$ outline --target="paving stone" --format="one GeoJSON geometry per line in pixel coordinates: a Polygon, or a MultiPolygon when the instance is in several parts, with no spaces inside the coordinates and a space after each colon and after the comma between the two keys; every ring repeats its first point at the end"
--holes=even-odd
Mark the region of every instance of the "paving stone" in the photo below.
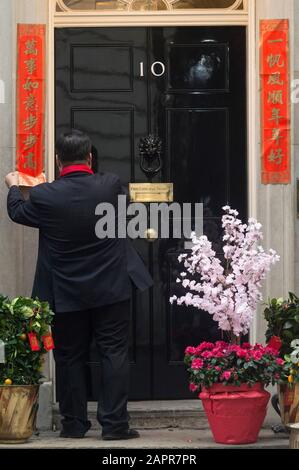
{"type": "Polygon", "coordinates": [[[201,449],[234,448],[271,449],[287,449],[289,442],[287,434],[274,434],[272,430],[268,428],[261,430],[260,437],[257,443],[244,446],[225,446],[217,444],[213,441],[210,430],[190,430],[172,429],[144,430],[140,430],[141,438],[127,441],[101,441],[99,431],[90,431],[84,439],[65,439],[59,438],[59,432],[42,432],[38,435],[32,437],[26,444],[20,444],[0,445],[0,449],[10,449],[14,448],[23,449],[123,449],[201,449]]]}

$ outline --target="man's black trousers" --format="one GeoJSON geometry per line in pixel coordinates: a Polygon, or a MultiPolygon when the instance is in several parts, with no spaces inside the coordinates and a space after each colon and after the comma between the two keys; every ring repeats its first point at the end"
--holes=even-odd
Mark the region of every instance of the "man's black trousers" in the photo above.
{"type": "Polygon", "coordinates": [[[97,415],[103,433],[118,431],[128,429],[129,417],[127,411],[127,406],[129,383],[129,362],[128,355],[130,315],[130,299],[121,302],[85,311],[56,313],[54,319],[53,330],[54,344],[55,342],[54,356],[60,384],[59,403],[60,413],[63,417],[62,423],[65,431],[69,433],[85,432],[89,427],[87,412],[87,364],[91,342],[94,337],[101,362],[99,370],[101,386],[99,390],[97,415]]]}

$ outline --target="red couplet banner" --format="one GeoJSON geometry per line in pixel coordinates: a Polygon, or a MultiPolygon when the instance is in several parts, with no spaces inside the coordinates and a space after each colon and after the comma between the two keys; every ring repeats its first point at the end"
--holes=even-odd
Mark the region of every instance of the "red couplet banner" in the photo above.
{"type": "Polygon", "coordinates": [[[261,139],[262,161],[262,184],[289,184],[291,180],[290,151],[290,98],[289,55],[289,20],[262,20],[260,24],[260,29],[261,41],[260,46],[261,68],[261,139]]]}
{"type": "Polygon", "coordinates": [[[44,168],[44,135],[45,95],[45,25],[33,24],[18,24],[18,33],[17,94],[17,107],[16,168],[20,176],[20,185],[27,186],[33,186],[45,181],[44,168]]]}

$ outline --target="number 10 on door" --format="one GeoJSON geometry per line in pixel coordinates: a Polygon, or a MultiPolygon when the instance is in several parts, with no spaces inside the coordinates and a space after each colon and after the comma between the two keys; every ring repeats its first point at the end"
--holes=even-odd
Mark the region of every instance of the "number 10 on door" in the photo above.
{"type": "MultiPolygon", "coordinates": [[[[157,62],[152,63],[151,67],[151,71],[152,75],[156,77],[160,77],[164,75],[166,69],[164,63],[159,61],[155,61],[157,62]]],[[[140,77],[144,77],[144,62],[140,62],[140,77]]]]}

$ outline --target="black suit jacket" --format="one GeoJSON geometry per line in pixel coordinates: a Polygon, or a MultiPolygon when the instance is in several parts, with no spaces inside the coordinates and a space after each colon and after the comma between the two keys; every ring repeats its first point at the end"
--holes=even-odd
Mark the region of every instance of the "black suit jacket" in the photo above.
{"type": "Polygon", "coordinates": [[[138,289],[144,290],[152,285],[152,280],[142,261],[128,239],[112,238],[98,239],[95,233],[95,226],[100,217],[95,215],[95,208],[101,202],[108,202],[117,207],[117,198],[122,191],[119,179],[116,175],[105,173],[91,174],[75,171],[51,183],[44,183],[31,189],[29,199],[25,200],[19,188],[15,186],[10,188],[7,201],[8,214],[14,222],[39,229],[39,247],[36,271],[32,295],[48,301],[56,312],[78,311],[106,305],[128,299],[131,293],[131,280],[138,289]]]}

